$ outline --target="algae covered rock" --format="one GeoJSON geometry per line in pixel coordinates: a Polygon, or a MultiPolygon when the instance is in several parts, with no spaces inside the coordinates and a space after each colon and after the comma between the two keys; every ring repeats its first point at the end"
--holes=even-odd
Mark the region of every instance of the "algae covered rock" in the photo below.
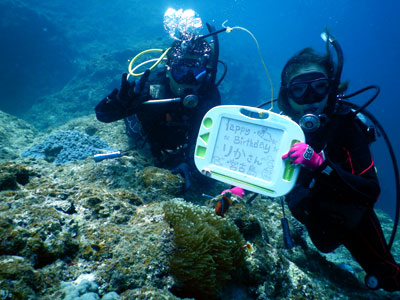
{"type": "MultiPolygon", "coordinates": [[[[140,300],[154,299],[161,300],[179,300],[183,298],[181,298],[175,297],[172,293],[165,289],[160,289],[149,286],[145,287],[139,288],[132,290],[128,290],[121,294],[121,300],[129,300],[133,299],[140,300]]],[[[189,298],[185,298],[185,299],[190,300],[189,298]]]]}
{"type": "Polygon", "coordinates": [[[35,268],[41,268],[52,263],[58,259],[66,259],[74,256],[78,249],[78,245],[73,237],[74,233],[70,232],[65,232],[63,226],[66,222],[59,212],[52,208],[30,209],[21,206],[21,210],[8,210],[0,214],[0,241],[0,255],[9,255],[20,256],[32,263],[35,268]]]}
{"type": "Polygon", "coordinates": [[[4,160],[7,161],[17,159],[24,148],[31,144],[35,138],[35,137],[39,135],[38,131],[33,126],[18,118],[14,116],[7,114],[0,110],[0,160],[4,160]]]}
{"type": "Polygon", "coordinates": [[[173,278],[169,274],[168,262],[169,252],[172,246],[172,240],[171,229],[163,218],[162,204],[154,203],[137,207],[128,223],[124,224],[116,224],[112,222],[106,222],[102,219],[92,219],[92,223],[81,227],[80,237],[81,241],[79,259],[76,260],[77,264],[84,262],[95,263],[95,268],[89,268],[94,274],[101,293],[114,291],[120,294],[127,290],[132,290],[146,286],[150,286],[161,289],[169,289],[174,283],[173,278]]]}
{"type": "Polygon", "coordinates": [[[34,269],[29,262],[22,257],[9,255],[0,255],[0,299],[34,299],[37,292],[51,284],[57,284],[57,279],[46,277],[41,272],[34,269]]]}
{"type": "Polygon", "coordinates": [[[182,201],[173,200],[168,202],[163,206],[166,221],[174,228],[174,241],[175,247],[174,251],[170,257],[170,269],[177,282],[176,291],[179,296],[190,297],[196,297],[196,299],[215,299],[218,295],[226,282],[232,279],[236,271],[240,270],[244,266],[245,260],[245,251],[242,247],[245,242],[234,223],[228,220],[215,215],[213,211],[207,208],[193,205],[182,201]]]}
{"type": "Polygon", "coordinates": [[[182,193],[184,185],[184,181],[182,177],[178,175],[174,175],[168,170],[155,167],[146,167],[141,173],[140,177],[143,184],[146,189],[152,190],[156,190],[163,194],[172,195],[177,196],[182,193]]]}
{"type": "Polygon", "coordinates": [[[15,190],[18,188],[18,184],[24,185],[28,183],[30,176],[34,175],[34,173],[27,165],[11,162],[8,162],[0,164],[0,191],[5,190],[15,190]]]}

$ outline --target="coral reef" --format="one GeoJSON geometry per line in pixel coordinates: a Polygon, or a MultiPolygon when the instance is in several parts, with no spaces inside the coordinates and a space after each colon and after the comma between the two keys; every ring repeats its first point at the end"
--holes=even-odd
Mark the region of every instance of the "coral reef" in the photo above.
{"type": "Polygon", "coordinates": [[[138,300],[146,300],[150,299],[165,300],[179,300],[181,299],[190,300],[194,298],[180,298],[173,295],[172,293],[165,289],[160,289],[147,286],[149,287],[144,287],[126,291],[121,294],[121,300],[129,300],[133,299],[138,300]]]}
{"type": "MultiPolygon", "coordinates": [[[[291,251],[284,248],[281,226],[282,213],[279,200],[257,196],[251,203],[248,195],[240,202],[235,202],[223,219],[214,215],[215,201],[203,201],[201,193],[219,194],[226,186],[194,175],[191,190],[183,193],[181,176],[172,174],[167,170],[153,167],[155,163],[148,148],[132,148],[124,132],[124,122],[116,122],[112,126],[98,122],[93,115],[71,121],[56,129],[97,135],[115,149],[130,149],[122,157],[99,162],[89,159],[61,164],[25,157],[0,159],[0,179],[4,184],[0,192],[0,296],[6,299],[37,299],[41,300],[64,299],[66,295],[61,286],[79,285],[76,280],[86,274],[91,274],[90,281],[98,287],[92,296],[100,298],[112,292],[119,294],[122,299],[181,299],[185,297],[200,299],[206,295],[224,300],[255,299],[394,299],[398,294],[367,290],[363,284],[364,273],[343,247],[328,255],[318,253],[301,226],[290,226],[295,246],[291,251]],[[189,285],[192,275],[203,275],[200,279],[192,281],[195,291],[204,286],[201,294],[185,293],[184,284],[189,285]],[[241,263],[241,245],[248,240],[253,246],[254,252],[248,252],[241,263]],[[186,232],[182,239],[189,244],[175,244],[175,237],[186,232]],[[197,256],[192,264],[183,258],[193,259],[195,252],[197,256]],[[181,213],[168,215],[180,207],[181,213]],[[206,252],[211,253],[212,261],[207,259],[206,252]],[[218,286],[211,289],[210,282],[218,286]],[[223,244],[226,248],[219,248],[223,244]]],[[[19,126],[22,122],[3,114],[10,131],[2,132],[17,153],[44,140],[52,133],[33,136],[31,126],[19,126]]],[[[392,229],[391,219],[378,210],[387,237],[392,229]]],[[[393,253],[398,259],[399,239],[393,244],[393,253]]],[[[295,224],[288,210],[287,217],[291,224],[295,224]]],[[[0,143],[0,154],[4,147],[11,147],[0,143]]]]}
{"type": "Polygon", "coordinates": [[[160,199],[164,195],[170,195],[177,196],[182,193],[184,186],[184,179],[180,176],[173,174],[167,170],[154,167],[148,167],[143,170],[141,174],[142,182],[144,186],[147,190],[150,189],[156,190],[160,195],[160,199]]]}
{"type": "MultiPolygon", "coordinates": [[[[95,282],[85,279],[79,280],[79,277],[75,283],[70,283],[64,282],[61,284],[62,290],[65,294],[64,300],[75,300],[79,299],[94,300],[100,300],[98,293],[97,295],[98,290],[98,286],[95,282]]],[[[101,300],[120,300],[120,296],[114,292],[110,292],[101,297],[101,300]]]]}
{"type": "Polygon", "coordinates": [[[1,255],[0,258],[0,295],[1,299],[33,299],[38,292],[42,289],[46,289],[49,285],[58,283],[58,280],[54,278],[50,280],[44,276],[44,272],[36,271],[31,264],[22,257],[6,255],[0,251],[1,255]]]}
{"type": "Polygon", "coordinates": [[[6,162],[4,163],[0,163],[0,191],[5,190],[14,190],[18,188],[18,185],[24,185],[28,183],[30,176],[33,176],[34,174],[27,165],[10,162],[6,162]]]}
{"type": "Polygon", "coordinates": [[[173,201],[166,203],[163,207],[166,221],[174,228],[174,251],[170,258],[170,264],[171,272],[177,280],[177,289],[180,294],[198,299],[216,299],[225,283],[232,279],[233,273],[239,271],[244,265],[245,251],[242,247],[245,242],[235,225],[230,221],[217,216],[213,211],[203,207],[197,206],[181,201],[173,201]]]}
{"type": "Polygon", "coordinates": [[[23,149],[33,142],[36,137],[40,136],[39,132],[31,125],[24,121],[13,116],[3,112],[0,109],[0,160],[11,160],[18,159],[23,149]]]}
{"type": "MultiPolygon", "coordinates": [[[[66,6],[63,0],[38,0],[22,1],[6,0],[0,5],[3,21],[0,27],[4,49],[2,59],[3,90],[0,108],[22,117],[25,121],[0,111],[0,299],[35,299],[42,300],[65,299],[166,299],[170,300],[215,298],[219,300],[316,299],[356,299],[387,300],[400,299],[400,293],[368,290],[363,283],[365,274],[343,246],[328,254],[322,254],[313,246],[307,233],[287,211],[295,248],[285,250],[281,226],[282,213],[279,200],[259,196],[249,202],[250,195],[233,204],[223,219],[214,215],[215,200],[205,202],[202,194],[217,195],[228,187],[199,174],[193,174],[191,188],[184,192],[182,177],[158,167],[147,146],[138,147],[127,138],[123,121],[106,124],[97,121],[93,111],[94,106],[116,87],[120,86],[121,73],[126,71],[130,58],[148,48],[167,48],[172,42],[162,30],[158,0],[139,5],[136,1],[115,0],[108,2],[70,0],[66,6]],[[86,157],[98,153],[99,149],[125,149],[123,157],[96,162],[86,157]],[[253,251],[241,247],[247,242],[252,245],[253,251]]],[[[238,39],[226,39],[221,37],[221,60],[225,61],[229,70],[219,89],[224,104],[258,105],[269,93],[261,66],[251,55],[232,55],[247,49],[248,43],[237,44],[238,39]]],[[[386,237],[390,236],[393,223],[387,214],[377,210],[386,237]]],[[[279,82],[280,66],[273,62],[268,66],[273,82],[279,82]]],[[[391,250],[396,260],[400,262],[400,232],[391,250]]],[[[210,8],[211,16],[216,8],[210,8]]]]}
{"type": "Polygon", "coordinates": [[[22,154],[23,157],[31,156],[35,158],[44,159],[49,162],[54,162],[54,164],[64,164],[73,161],[82,160],[89,156],[102,152],[107,151],[111,152],[116,150],[109,147],[107,143],[101,140],[96,136],[89,136],[88,134],[75,131],[63,131],[59,130],[49,136],[43,141],[26,150],[22,154]]]}

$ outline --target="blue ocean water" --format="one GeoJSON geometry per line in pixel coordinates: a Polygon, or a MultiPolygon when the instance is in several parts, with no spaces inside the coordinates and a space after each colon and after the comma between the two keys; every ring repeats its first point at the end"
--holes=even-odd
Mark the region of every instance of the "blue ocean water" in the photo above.
{"type": "MultiPolygon", "coordinates": [[[[400,161],[400,140],[398,115],[400,105],[397,89],[400,85],[400,80],[396,73],[400,68],[400,35],[398,31],[400,24],[398,14],[400,3],[393,0],[382,3],[370,0],[363,1],[357,0],[320,1],[312,0],[294,1],[290,0],[278,1],[238,1],[220,1],[216,4],[203,5],[197,9],[203,13],[204,6],[209,19],[215,18],[216,24],[228,19],[228,26],[244,26],[256,36],[260,44],[265,61],[272,74],[275,87],[275,97],[278,91],[280,71],[288,59],[295,53],[305,47],[310,46],[323,52],[325,46],[320,36],[325,27],[337,38],[343,49],[345,58],[342,80],[349,80],[350,84],[348,93],[372,84],[378,85],[381,89],[379,97],[368,107],[384,128],[390,139],[395,153],[400,161]]],[[[381,187],[381,195],[376,206],[383,209],[393,216],[395,208],[395,183],[392,162],[382,137],[372,147],[381,187]]],[[[254,58],[254,69],[263,73],[253,41],[246,34],[233,32],[229,37],[221,37],[224,41],[221,47],[225,51],[221,56],[226,57],[230,51],[254,58]]],[[[354,98],[354,103],[362,106],[373,94],[367,92],[354,98]]],[[[239,83],[246,89],[246,83],[239,83]]]]}
{"type": "MultiPolygon", "coordinates": [[[[62,0],[58,1],[31,0],[20,2],[18,9],[10,8],[12,1],[2,1],[1,18],[15,15],[22,25],[18,27],[10,23],[1,25],[0,32],[8,46],[0,48],[0,62],[3,69],[0,76],[0,109],[17,115],[27,109],[43,95],[62,88],[81,66],[80,62],[97,55],[115,50],[122,50],[150,38],[160,38],[164,44],[154,47],[165,47],[164,40],[167,36],[162,25],[162,17],[168,7],[187,9],[191,8],[198,12],[205,22],[211,22],[218,30],[226,19],[228,26],[242,26],[251,31],[259,42],[262,54],[272,77],[275,97],[279,89],[280,72],[287,59],[302,48],[311,46],[323,52],[325,46],[319,36],[326,26],[340,43],[344,51],[345,61],[342,79],[350,81],[349,93],[371,84],[378,84],[381,88],[381,94],[368,108],[382,124],[389,136],[396,154],[400,157],[400,136],[398,132],[397,112],[400,108],[396,90],[400,83],[396,73],[400,68],[400,37],[398,30],[400,23],[398,12],[400,8],[398,1],[346,0],[303,0],[263,1],[259,0],[185,1],[169,1],[165,0],[149,1],[62,0]]],[[[269,80],[254,82],[253,74],[264,74],[254,42],[249,35],[241,31],[235,31],[230,34],[220,34],[221,53],[220,58],[227,62],[234,61],[221,88],[227,83],[241,87],[233,99],[244,99],[237,104],[256,105],[270,98],[269,80]],[[239,75],[245,71],[248,75],[248,81],[239,75]]],[[[377,206],[393,215],[395,192],[392,166],[383,140],[379,139],[373,146],[374,158],[377,166],[382,192],[377,206]]],[[[360,105],[368,100],[371,94],[366,93],[353,100],[360,105]]],[[[230,99],[224,99],[224,103],[230,103],[230,99]]]]}

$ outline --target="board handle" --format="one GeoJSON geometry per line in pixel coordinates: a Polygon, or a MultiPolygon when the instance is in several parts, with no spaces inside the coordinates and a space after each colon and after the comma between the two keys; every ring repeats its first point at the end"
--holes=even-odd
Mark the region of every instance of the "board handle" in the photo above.
{"type": "Polygon", "coordinates": [[[241,114],[247,117],[255,119],[267,119],[269,118],[269,114],[268,111],[262,110],[261,109],[253,110],[246,108],[241,108],[240,111],[241,114]]]}
{"type": "MultiPolygon", "coordinates": [[[[286,159],[285,162],[285,168],[283,174],[283,180],[287,181],[291,181],[293,177],[294,171],[296,167],[293,165],[291,165],[291,163],[290,159],[286,159]]],[[[293,145],[300,142],[301,141],[296,140],[292,140],[291,145],[289,149],[291,149],[293,145]]]]}

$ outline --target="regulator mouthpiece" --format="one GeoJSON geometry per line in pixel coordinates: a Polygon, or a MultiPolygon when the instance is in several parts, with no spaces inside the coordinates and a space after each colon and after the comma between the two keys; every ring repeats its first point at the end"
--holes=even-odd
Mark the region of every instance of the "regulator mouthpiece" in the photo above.
{"type": "Polygon", "coordinates": [[[194,10],[190,9],[183,11],[183,9],[176,10],[170,7],[164,14],[164,27],[165,29],[173,39],[184,41],[188,41],[193,39],[200,35],[200,31],[203,27],[202,21],[198,14],[194,10]]]}
{"type": "Polygon", "coordinates": [[[194,95],[187,95],[183,100],[183,104],[185,107],[192,108],[196,107],[198,103],[198,96],[194,95]]]}
{"type": "Polygon", "coordinates": [[[326,116],[324,115],[317,115],[319,116],[312,114],[306,114],[299,120],[299,124],[303,131],[308,133],[309,132],[313,132],[317,130],[321,127],[321,121],[325,121],[326,120],[326,116]]]}

